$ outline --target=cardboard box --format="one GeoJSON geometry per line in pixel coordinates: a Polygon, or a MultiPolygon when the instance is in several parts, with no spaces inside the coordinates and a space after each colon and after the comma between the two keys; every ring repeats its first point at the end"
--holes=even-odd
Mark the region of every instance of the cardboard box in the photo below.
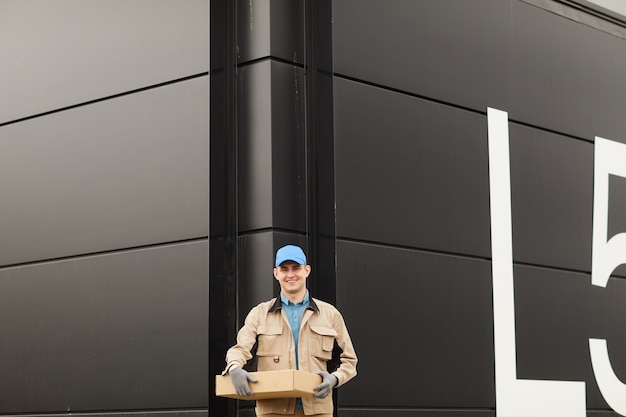
{"type": "Polygon", "coordinates": [[[320,375],[297,370],[280,370],[278,371],[252,372],[250,373],[258,382],[254,383],[250,382],[249,385],[254,394],[253,396],[245,396],[241,397],[237,395],[229,375],[216,375],[216,395],[224,397],[246,400],[252,400],[282,398],[298,398],[311,396],[317,392],[312,389],[323,381],[320,375]]]}

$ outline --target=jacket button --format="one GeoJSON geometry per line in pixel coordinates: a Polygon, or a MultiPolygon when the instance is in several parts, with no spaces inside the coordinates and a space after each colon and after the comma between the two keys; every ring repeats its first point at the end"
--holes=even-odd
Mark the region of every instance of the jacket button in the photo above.
{"type": "Polygon", "coordinates": [[[276,363],[279,363],[280,359],[280,357],[278,356],[274,356],[273,360],[275,364],[276,363]]]}

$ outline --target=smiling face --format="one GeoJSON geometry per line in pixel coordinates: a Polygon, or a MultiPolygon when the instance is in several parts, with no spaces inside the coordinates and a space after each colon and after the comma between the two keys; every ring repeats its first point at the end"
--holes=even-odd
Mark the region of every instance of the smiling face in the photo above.
{"type": "Polygon", "coordinates": [[[312,270],[309,264],[301,264],[291,261],[286,261],[274,268],[274,276],[279,283],[283,294],[293,302],[300,302],[304,297],[306,293],[306,280],[312,270]]]}

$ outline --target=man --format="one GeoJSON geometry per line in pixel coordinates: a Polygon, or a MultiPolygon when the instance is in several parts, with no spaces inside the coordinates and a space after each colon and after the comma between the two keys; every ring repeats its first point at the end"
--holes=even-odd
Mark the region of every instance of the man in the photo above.
{"type": "Polygon", "coordinates": [[[310,297],[305,283],[312,270],[302,249],[298,246],[288,245],[277,250],[273,275],[280,285],[281,291],[277,298],[262,303],[251,309],[237,336],[237,344],[229,349],[226,356],[227,365],[224,373],[229,373],[236,391],[241,396],[253,395],[249,383],[257,382],[243,367],[252,356],[253,345],[257,344],[258,371],[294,369],[316,373],[322,377],[322,382],[314,388],[317,393],[312,396],[294,399],[278,399],[256,400],[256,416],[313,415],[320,417],[333,417],[332,389],[345,383],[356,375],[357,358],[342,316],[337,309],[330,304],[310,297]],[[338,348],[340,364],[336,370],[326,368],[332,361],[334,348],[338,348]]]}

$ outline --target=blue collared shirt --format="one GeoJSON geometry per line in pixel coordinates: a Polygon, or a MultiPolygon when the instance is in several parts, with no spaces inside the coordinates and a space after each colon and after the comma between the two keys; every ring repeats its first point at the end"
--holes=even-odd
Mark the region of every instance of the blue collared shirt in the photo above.
{"type": "MultiPolygon", "coordinates": [[[[296,369],[299,369],[298,346],[298,341],[301,321],[304,311],[310,304],[309,292],[307,290],[302,301],[294,304],[281,292],[280,296],[282,307],[286,314],[292,331],[294,341],[296,362],[296,369]]],[[[299,397],[296,402],[296,409],[302,409],[301,399],[299,397]]]]}
{"type": "Polygon", "coordinates": [[[282,307],[284,310],[288,319],[293,334],[296,359],[296,369],[299,369],[298,348],[298,340],[300,328],[300,325],[304,310],[310,305],[309,291],[307,290],[303,299],[301,302],[295,304],[288,299],[282,292],[280,293],[282,307]]]}

